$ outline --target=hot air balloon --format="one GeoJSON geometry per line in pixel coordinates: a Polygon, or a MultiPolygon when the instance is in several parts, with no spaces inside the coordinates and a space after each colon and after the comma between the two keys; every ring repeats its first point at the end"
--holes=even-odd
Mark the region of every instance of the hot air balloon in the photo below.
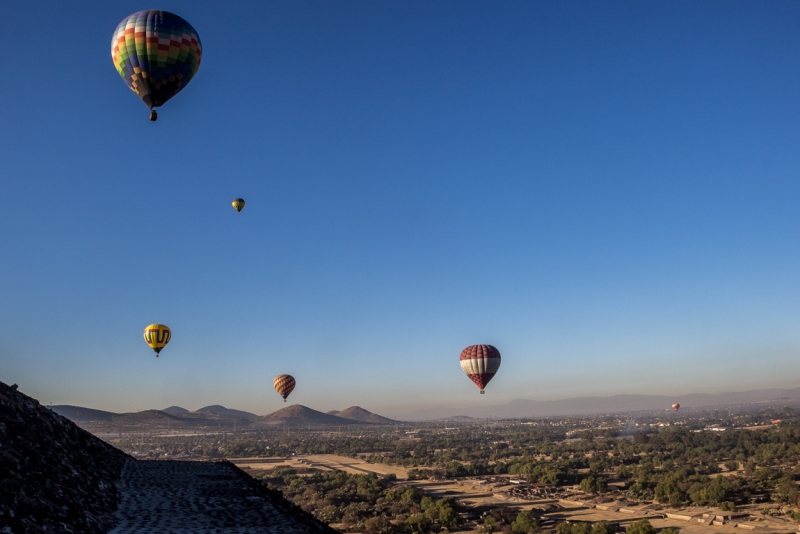
{"type": "Polygon", "coordinates": [[[162,349],[168,344],[171,338],[171,330],[166,325],[160,324],[151,324],[146,327],[144,331],[144,338],[149,347],[156,352],[157,357],[162,349]]]}
{"type": "Polygon", "coordinates": [[[151,111],[150,121],[158,120],[155,108],[161,106],[185,87],[197,73],[202,58],[202,47],[197,33],[191,25],[179,16],[168,12],[156,10],[145,10],[130,15],[121,21],[112,36],[111,49],[112,60],[116,69],[129,88],[141,98],[151,111]]]}
{"type": "Polygon", "coordinates": [[[295,387],[296,383],[295,379],[290,375],[282,374],[284,375],[278,375],[274,380],[274,386],[277,392],[281,395],[285,402],[290,393],[292,392],[295,387]]]}
{"type": "Polygon", "coordinates": [[[480,394],[484,394],[484,389],[489,382],[496,373],[500,365],[501,359],[500,353],[494,346],[488,345],[474,345],[466,348],[461,352],[460,359],[461,368],[467,375],[480,389],[480,394]]]}
{"type": "Polygon", "coordinates": [[[675,402],[672,406],[673,411],[677,412],[680,408],[680,404],[676,403],[675,402]]]}
{"type": "Polygon", "coordinates": [[[234,209],[238,212],[240,212],[244,209],[245,205],[245,200],[241,198],[237,198],[232,201],[232,205],[234,209]]]}

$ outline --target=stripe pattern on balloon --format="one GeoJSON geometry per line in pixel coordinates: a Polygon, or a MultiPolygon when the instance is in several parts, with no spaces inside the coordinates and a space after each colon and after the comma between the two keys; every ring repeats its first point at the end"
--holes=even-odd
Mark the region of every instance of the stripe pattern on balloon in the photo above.
{"type": "Polygon", "coordinates": [[[480,393],[484,393],[484,389],[499,369],[501,358],[499,351],[493,345],[472,345],[461,351],[460,360],[460,364],[463,371],[480,389],[480,393]]]}
{"type": "Polygon", "coordinates": [[[295,387],[296,383],[294,378],[290,375],[282,374],[284,375],[278,375],[274,380],[274,386],[276,390],[281,396],[285,402],[288,395],[292,392],[295,387]]]}

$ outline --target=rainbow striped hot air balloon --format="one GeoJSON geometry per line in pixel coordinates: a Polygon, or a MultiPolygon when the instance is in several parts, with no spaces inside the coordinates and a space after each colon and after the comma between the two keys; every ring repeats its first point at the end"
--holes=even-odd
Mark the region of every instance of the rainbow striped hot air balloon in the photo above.
{"type": "Polygon", "coordinates": [[[285,402],[290,393],[292,392],[295,387],[296,383],[295,379],[291,375],[284,374],[276,376],[273,382],[274,386],[277,392],[281,395],[285,402]]]}
{"type": "Polygon", "coordinates": [[[171,330],[166,325],[160,324],[151,324],[146,327],[144,331],[144,338],[149,347],[156,352],[157,357],[162,349],[168,344],[171,338],[171,330]]]}
{"type": "Polygon", "coordinates": [[[157,114],[154,108],[162,105],[179,92],[188,84],[198,71],[202,55],[202,48],[198,34],[190,24],[180,17],[169,12],[154,10],[145,10],[130,15],[121,21],[112,36],[111,49],[112,60],[117,71],[129,88],[141,98],[151,111],[150,120],[157,120],[157,114]]]}
{"type": "Polygon", "coordinates": [[[496,373],[500,366],[501,358],[499,351],[492,345],[474,345],[466,348],[461,352],[460,359],[461,368],[464,372],[480,389],[480,393],[484,395],[484,389],[496,373]]]}

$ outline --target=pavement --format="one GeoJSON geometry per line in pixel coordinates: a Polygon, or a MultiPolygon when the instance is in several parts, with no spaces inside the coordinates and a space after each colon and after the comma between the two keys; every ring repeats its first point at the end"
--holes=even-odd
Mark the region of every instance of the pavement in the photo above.
{"type": "Polygon", "coordinates": [[[264,494],[254,482],[227,462],[198,462],[129,460],[124,467],[118,487],[123,498],[116,513],[119,522],[111,534],[264,534],[279,533],[283,534],[323,532],[328,529],[318,529],[299,513],[288,510],[286,502],[264,494]]]}

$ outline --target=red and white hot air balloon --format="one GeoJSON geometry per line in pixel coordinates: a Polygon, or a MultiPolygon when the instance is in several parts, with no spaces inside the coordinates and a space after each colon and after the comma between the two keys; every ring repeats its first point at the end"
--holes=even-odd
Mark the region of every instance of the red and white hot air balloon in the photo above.
{"type": "Polygon", "coordinates": [[[489,345],[474,345],[466,348],[461,352],[460,359],[460,364],[463,371],[480,389],[480,394],[484,394],[484,389],[496,373],[500,366],[501,358],[499,351],[493,346],[489,345]]]}
{"type": "Polygon", "coordinates": [[[672,407],[673,411],[677,412],[679,409],[681,404],[675,403],[671,405],[673,406],[672,407]]]}

